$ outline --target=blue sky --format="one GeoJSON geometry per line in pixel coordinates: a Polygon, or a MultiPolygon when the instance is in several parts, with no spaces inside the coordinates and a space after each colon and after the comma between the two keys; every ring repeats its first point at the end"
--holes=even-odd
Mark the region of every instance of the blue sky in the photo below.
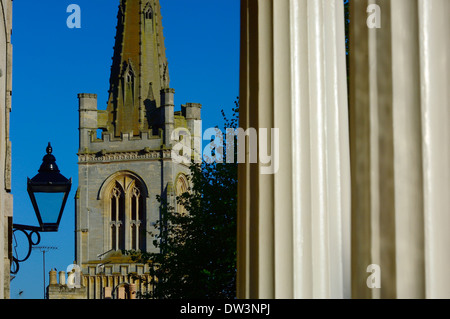
{"type": "MultiPolygon", "coordinates": [[[[42,233],[40,246],[54,246],[58,248],[45,253],[45,272],[47,285],[50,268],[64,271],[74,258],[74,196],[78,181],[77,153],[78,147],[78,93],[97,93],[99,110],[106,108],[107,94],[113,51],[117,11],[119,0],[15,0],[13,4],[13,91],[10,136],[12,143],[12,191],[14,198],[14,223],[34,225],[38,224],[26,190],[26,179],[35,175],[42,161],[47,143],[51,141],[57,162],[62,174],[74,180],[58,233],[42,233]],[[65,23],[69,14],[65,11],[70,4],[78,4],[81,9],[81,29],[69,29],[65,23]]],[[[175,98],[176,110],[186,102],[202,103],[203,129],[222,124],[220,110],[224,109],[229,115],[239,91],[239,0],[161,0],[165,41],[172,88],[176,90],[175,98]]],[[[37,249],[26,262],[20,264],[20,271],[11,282],[11,298],[43,299],[43,255],[37,249]]],[[[24,243],[19,239],[18,252],[22,251],[24,243]]]]}

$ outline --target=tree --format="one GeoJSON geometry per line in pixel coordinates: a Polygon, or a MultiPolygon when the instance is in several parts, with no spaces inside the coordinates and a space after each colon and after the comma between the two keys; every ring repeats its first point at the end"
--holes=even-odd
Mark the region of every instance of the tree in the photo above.
{"type": "MultiPolygon", "coordinates": [[[[192,163],[190,167],[191,174],[189,178],[192,186],[188,191],[176,198],[177,203],[182,204],[187,212],[178,214],[168,203],[167,198],[159,197],[161,212],[161,217],[155,226],[156,233],[154,244],[161,251],[158,253],[145,253],[134,251],[128,251],[134,261],[149,264],[158,282],[154,286],[154,291],[142,297],[153,298],[171,298],[175,299],[190,298],[235,298],[236,288],[236,230],[237,208],[237,163],[208,163],[204,161],[200,164],[192,163]]],[[[236,129],[238,125],[238,116],[239,104],[236,100],[232,118],[228,119],[223,111],[224,127],[236,129]]],[[[224,141],[223,156],[226,156],[226,146],[224,141]]]]}

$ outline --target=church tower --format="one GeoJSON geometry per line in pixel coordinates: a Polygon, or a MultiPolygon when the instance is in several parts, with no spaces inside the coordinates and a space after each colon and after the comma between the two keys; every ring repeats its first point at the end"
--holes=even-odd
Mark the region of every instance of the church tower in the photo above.
{"type": "MultiPolygon", "coordinates": [[[[166,197],[173,206],[176,196],[187,190],[189,169],[188,165],[173,160],[170,138],[173,130],[180,127],[191,131],[192,137],[194,124],[200,121],[201,104],[189,103],[181,106],[181,111],[174,112],[174,89],[170,87],[168,64],[166,57],[159,0],[122,0],[119,6],[117,29],[111,70],[109,96],[106,110],[97,110],[97,95],[84,93],[79,94],[79,149],[78,153],[79,183],[76,196],[75,247],[75,264],[81,268],[82,276],[81,283],[88,299],[115,298],[136,292],[145,292],[153,288],[144,283],[151,280],[148,265],[133,263],[128,256],[123,256],[121,250],[136,250],[156,252],[153,242],[154,238],[148,231],[155,231],[154,224],[161,217],[157,195],[166,197]],[[137,274],[144,280],[136,281],[129,274],[137,274]]],[[[53,280],[54,286],[49,285],[49,298],[65,298],[61,284],[53,280]]]]}

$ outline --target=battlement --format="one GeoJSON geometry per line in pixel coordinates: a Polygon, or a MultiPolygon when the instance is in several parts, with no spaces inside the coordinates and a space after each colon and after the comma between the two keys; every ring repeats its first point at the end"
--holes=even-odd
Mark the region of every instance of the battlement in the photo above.
{"type": "Polygon", "coordinates": [[[201,111],[202,105],[198,103],[187,103],[183,105],[181,105],[181,112],[184,117],[188,120],[192,119],[196,120],[200,120],[201,118],[201,111]]]}
{"type": "Polygon", "coordinates": [[[195,120],[201,120],[201,111],[202,105],[197,103],[187,103],[181,106],[181,111],[174,112],[174,96],[175,90],[171,88],[166,88],[161,90],[161,106],[157,108],[151,113],[152,119],[152,127],[136,132],[132,130],[120,132],[120,137],[116,136],[114,126],[114,114],[108,111],[97,109],[97,95],[90,93],[82,93],[78,94],[79,104],[79,153],[84,154],[90,154],[100,152],[105,149],[111,152],[126,152],[147,149],[154,151],[169,147],[171,142],[170,139],[172,131],[178,127],[182,127],[191,128],[190,121],[195,120]]]}
{"type": "Polygon", "coordinates": [[[97,94],[85,93],[79,93],[78,96],[78,98],[92,98],[97,99],[97,94]]]}
{"type": "Polygon", "coordinates": [[[120,138],[114,137],[110,132],[102,132],[101,139],[97,138],[94,131],[92,131],[89,142],[82,150],[80,147],[80,152],[87,153],[93,153],[100,152],[106,148],[109,152],[123,152],[147,149],[152,150],[160,150],[162,145],[162,132],[158,135],[152,135],[152,131],[144,132],[140,132],[139,136],[135,136],[132,132],[126,133],[122,133],[120,138]]]}

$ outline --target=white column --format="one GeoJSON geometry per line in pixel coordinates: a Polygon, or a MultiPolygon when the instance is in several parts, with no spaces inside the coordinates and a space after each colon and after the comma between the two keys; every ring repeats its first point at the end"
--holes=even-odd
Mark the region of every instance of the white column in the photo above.
{"type": "Polygon", "coordinates": [[[449,126],[450,114],[450,39],[449,35],[450,25],[450,2],[446,0],[418,0],[419,19],[420,87],[422,118],[422,145],[424,204],[425,244],[425,264],[426,298],[450,298],[450,273],[447,266],[450,262],[450,195],[450,130],[449,126]]]}
{"type": "Polygon", "coordinates": [[[274,153],[279,148],[278,167],[274,174],[261,174],[262,164],[240,164],[239,170],[238,255],[238,298],[341,298],[350,296],[350,181],[344,22],[343,2],[339,0],[314,1],[298,0],[281,0],[263,1],[243,0],[242,4],[240,126],[244,128],[252,127],[258,130],[259,144],[261,148],[261,129],[278,129],[278,144],[268,148],[274,153]]]}
{"type": "Polygon", "coordinates": [[[393,95],[392,100],[394,143],[395,156],[394,167],[395,190],[396,272],[397,298],[424,298],[424,261],[423,202],[421,140],[420,82],[420,70],[418,26],[418,9],[417,4],[407,0],[391,1],[392,23],[392,73],[393,95]]]}
{"type": "Polygon", "coordinates": [[[450,298],[450,275],[446,267],[450,262],[450,234],[448,230],[450,223],[450,131],[447,124],[450,118],[449,62],[450,42],[448,35],[450,28],[450,2],[443,0],[370,0],[351,2],[350,43],[350,119],[352,166],[352,296],[359,298],[450,298]],[[381,289],[369,289],[366,285],[367,274],[364,269],[373,262],[381,266],[381,289]],[[381,28],[371,28],[365,23],[369,14],[365,11],[369,4],[377,4],[380,10],[381,28]]]}

